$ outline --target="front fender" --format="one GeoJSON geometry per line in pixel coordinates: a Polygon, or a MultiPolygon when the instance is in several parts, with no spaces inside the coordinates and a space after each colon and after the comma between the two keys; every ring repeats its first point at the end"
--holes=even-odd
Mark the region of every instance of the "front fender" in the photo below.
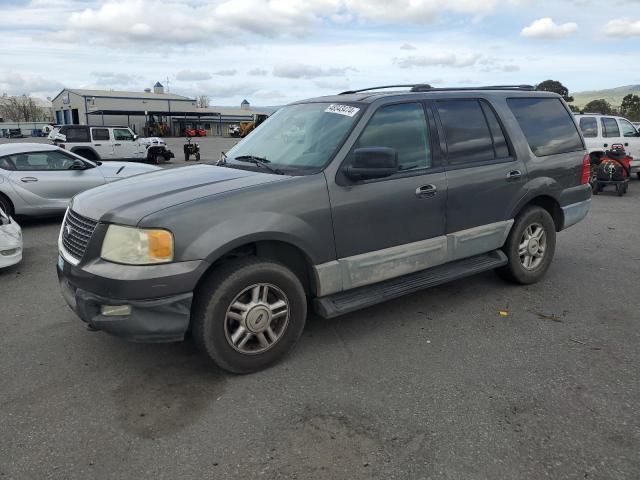
{"type": "Polygon", "coordinates": [[[307,239],[318,238],[318,234],[311,225],[296,217],[274,212],[258,212],[254,213],[243,213],[241,218],[230,218],[203,231],[185,251],[185,258],[203,258],[211,264],[235,248],[251,243],[261,241],[280,241],[296,247],[315,263],[320,259],[314,259],[314,247],[307,239]]]}

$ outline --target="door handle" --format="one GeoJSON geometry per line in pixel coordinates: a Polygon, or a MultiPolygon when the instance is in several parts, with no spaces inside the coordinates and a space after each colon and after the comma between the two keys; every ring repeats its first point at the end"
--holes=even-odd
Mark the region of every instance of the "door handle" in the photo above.
{"type": "Polygon", "coordinates": [[[522,176],[522,172],[519,170],[511,170],[507,175],[507,180],[517,180],[521,178],[522,176]]]}
{"type": "Polygon", "coordinates": [[[38,180],[37,178],[33,177],[22,177],[21,180],[24,183],[30,183],[37,182],[38,180]]]}
{"type": "Polygon", "coordinates": [[[627,147],[629,146],[629,143],[625,143],[624,146],[627,147]]]}
{"type": "Polygon", "coordinates": [[[93,145],[97,147],[99,147],[103,145],[101,144],[96,143],[96,144],[93,145]]]}
{"type": "Polygon", "coordinates": [[[428,184],[417,188],[415,193],[417,197],[422,198],[427,198],[434,197],[437,193],[437,188],[436,186],[432,184],[428,184]]]}
{"type": "Polygon", "coordinates": [[[121,144],[120,143],[116,143],[116,144],[113,145],[115,146],[121,146],[121,144]]]}
{"type": "Polygon", "coordinates": [[[605,142],[604,147],[607,148],[608,146],[607,142],[606,144],[605,142]]]}

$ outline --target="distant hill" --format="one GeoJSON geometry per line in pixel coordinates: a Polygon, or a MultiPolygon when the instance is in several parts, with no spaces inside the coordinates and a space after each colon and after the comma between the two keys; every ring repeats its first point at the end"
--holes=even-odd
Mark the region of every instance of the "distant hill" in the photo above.
{"type": "Polygon", "coordinates": [[[629,94],[633,94],[640,95],[640,85],[630,85],[609,89],[571,93],[574,98],[573,104],[578,107],[583,107],[592,100],[604,99],[613,106],[618,107],[620,106],[624,97],[629,94]]]}

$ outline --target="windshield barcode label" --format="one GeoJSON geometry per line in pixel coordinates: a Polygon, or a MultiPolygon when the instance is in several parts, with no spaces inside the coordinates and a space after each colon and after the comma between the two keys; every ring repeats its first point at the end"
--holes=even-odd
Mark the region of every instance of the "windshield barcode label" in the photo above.
{"type": "Polygon", "coordinates": [[[359,108],[347,105],[336,104],[332,104],[324,111],[328,113],[333,113],[343,115],[350,117],[354,116],[359,112],[359,108]]]}

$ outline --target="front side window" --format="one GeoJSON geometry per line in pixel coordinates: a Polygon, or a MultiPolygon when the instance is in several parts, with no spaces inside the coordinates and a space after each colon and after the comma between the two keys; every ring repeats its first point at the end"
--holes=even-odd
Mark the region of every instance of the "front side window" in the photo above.
{"type": "Polygon", "coordinates": [[[437,109],[444,130],[444,134],[447,145],[449,164],[455,165],[473,162],[480,162],[494,160],[496,156],[493,145],[492,135],[481,106],[478,100],[449,100],[437,102],[437,109]]]}
{"type": "Polygon", "coordinates": [[[430,168],[432,164],[429,138],[425,114],[422,105],[417,103],[408,103],[381,107],[375,112],[356,143],[354,149],[369,147],[386,147],[394,149],[398,155],[399,170],[408,170],[430,168]]]}
{"type": "Polygon", "coordinates": [[[323,168],[331,159],[361,115],[363,107],[351,104],[333,104],[324,102],[292,105],[281,108],[261,124],[243,140],[227,152],[227,167],[238,168],[248,168],[246,160],[256,157],[267,161],[269,165],[286,172],[301,174],[323,168]]]}
{"type": "Polygon", "coordinates": [[[11,155],[7,157],[15,166],[15,170],[20,171],[46,171],[69,170],[76,159],[62,152],[55,151],[49,152],[33,152],[11,155]]]}
{"type": "Polygon", "coordinates": [[[597,121],[596,118],[586,117],[582,117],[580,120],[580,128],[585,138],[596,138],[598,135],[597,121]]]}
{"type": "Polygon", "coordinates": [[[618,121],[619,123],[624,137],[634,137],[638,136],[638,133],[634,126],[629,122],[628,121],[623,119],[619,119],[618,121]]]}
{"type": "Polygon", "coordinates": [[[614,118],[602,118],[603,137],[608,138],[615,138],[620,137],[620,130],[616,121],[614,118]]]}
{"type": "Polygon", "coordinates": [[[109,134],[109,130],[106,128],[95,128],[93,129],[92,130],[92,137],[94,141],[107,141],[110,139],[109,134]]]}
{"type": "Polygon", "coordinates": [[[126,129],[113,129],[114,140],[117,141],[133,141],[134,137],[130,130],[126,129]]]}
{"type": "Polygon", "coordinates": [[[508,104],[519,124],[527,140],[532,151],[536,156],[540,157],[583,150],[584,146],[575,121],[572,116],[559,98],[549,98],[523,97],[506,99],[508,104]]]}

